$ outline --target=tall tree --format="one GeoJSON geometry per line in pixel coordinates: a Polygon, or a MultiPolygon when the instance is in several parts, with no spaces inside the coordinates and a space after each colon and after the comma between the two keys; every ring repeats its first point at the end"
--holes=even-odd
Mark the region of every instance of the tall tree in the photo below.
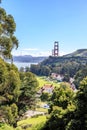
{"type": "Polygon", "coordinates": [[[30,72],[20,72],[21,86],[20,90],[21,92],[19,99],[18,105],[19,107],[19,112],[22,108],[22,111],[20,112],[24,112],[26,109],[26,107],[30,108],[34,106],[35,106],[35,98],[36,100],[35,96],[37,91],[38,83],[36,78],[34,74],[30,72]]]}
{"type": "Polygon", "coordinates": [[[11,58],[12,57],[11,52],[14,47],[18,48],[18,41],[16,37],[15,38],[14,33],[16,28],[16,24],[12,15],[7,15],[6,11],[2,8],[0,6],[0,56],[4,58],[8,58],[6,57],[11,58]]]}
{"type": "Polygon", "coordinates": [[[40,75],[47,76],[49,76],[51,73],[51,71],[49,67],[47,66],[42,66],[40,71],[40,75]]]}
{"type": "Polygon", "coordinates": [[[75,99],[76,103],[75,101],[76,109],[77,110],[75,110],[73,118],[71,118],[67,126],[67,130],[87,130],[87,77],[85,78],[81,81],[79,89],[76,95],[75,99]]]}
{"type": "Polygon", "coordinates": [[[18,98],[20,94],[20,80],[19,73],[17,69],[14,65],[11,65],[5,62],[0,58],[0,116],[2,120],[3,118],[5,122],[11,124],[9,125],[14,125],[16,124],[16,120],[18,115],[18,108],[17,106],[18,98]]]}
{"type": "Polygon", "coordinates": [[[50,112],[50,116],[49,116],[48,120],[42,129],[43,130],[66,130],[67,123],[69,122],[70,118],[71,117],[73,116],[73,112],[75,109],[75,107],[72,102],[74,92],[73,94],[73,92],[69,86],[68,84],[64,83],[62,84],[61,84],[60,88],[56,88],[53,93],[51,100],[52,101],[51,105],[52,104],[49,111],[50,112]]]}
{"type": "Polygon", "coordinates": [[[85,68],[80,68],[80,69],[76,74],[74,78],[76,80],[74,82],[77,88],[80,86],[80,82],[87,76],[87,65],[85,66],[83,67],[85,68]]]}
{"type": "Polygon", "coordinates": [[[64,108],[62,109],[66,109],[68,105],[69,104],[70,104],[73,97],[73,93],[74,94],[71,88],[70,89],[70,85],[67,83],[61,83],[59,88],[57,87],[55,88],[52,96],[51,99],[53,106],[58,106],[64,108]]]}

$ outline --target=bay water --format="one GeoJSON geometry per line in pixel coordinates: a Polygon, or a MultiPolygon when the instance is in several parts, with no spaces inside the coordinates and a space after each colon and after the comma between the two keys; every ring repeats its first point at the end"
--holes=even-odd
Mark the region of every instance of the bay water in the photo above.
{"type": "MultiPolygon", "coordinates": [[[[30,67],[32,63],[33,64],[39,64],[37,63],[25,62],[18,62],[14,61],[13,64],[19,69],[22,67],[26,68],[24,67],[30,67]]],[[[9,61],[9,63],[10,63],[10,62],[9,61]]]]}

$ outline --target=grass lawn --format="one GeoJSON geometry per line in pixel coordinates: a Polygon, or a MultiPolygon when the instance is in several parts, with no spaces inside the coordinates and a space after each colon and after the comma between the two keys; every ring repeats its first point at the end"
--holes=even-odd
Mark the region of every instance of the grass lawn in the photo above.
{"type": "Polygon", "coordinates": [[[59,87],[60,85],[60,83],[54,81],[50,81],[47,77],[38,77],[37,75],[37,79],[39,83],[39,87],[40,89],[43,85],[44,87],[44,84],[53,84],[54,88],[55,86],[59,87]]]}
{"type": "Polygon", "coordinates": [[[39,126],[40,128],[43,124],[44,126],[44,124],[46,121],[46,116],[40,116],[36,117],[30,118],[23,120],[22,120],[18,122],[18,126],[25,126],[30,124],[31,126],[32,127],[25,129],[28,130],[39,130],[39,126]]]}

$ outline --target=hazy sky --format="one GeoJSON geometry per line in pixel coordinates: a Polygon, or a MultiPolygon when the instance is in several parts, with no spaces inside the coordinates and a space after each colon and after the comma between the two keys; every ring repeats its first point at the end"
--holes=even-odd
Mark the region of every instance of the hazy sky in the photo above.
{"type": "Polygon", "coordinates": [[[2,4],[0,4],[0,6],[6,10],[7,14],[11,14],[13,16],[16,23],[16,30],[15,34],[17,38],[19,41],[19,47],[17,51],[13,51],[13,54],[17,55],[17,54],[21,55],[25,54],[34,55],[51,55],[51,49],[52,51],[54,45],[54,41],[59,41],[59,50],[60,55],[72,52],[78,49],[85,48],[87,48],[87,0],[2,0],[2,4]]]}

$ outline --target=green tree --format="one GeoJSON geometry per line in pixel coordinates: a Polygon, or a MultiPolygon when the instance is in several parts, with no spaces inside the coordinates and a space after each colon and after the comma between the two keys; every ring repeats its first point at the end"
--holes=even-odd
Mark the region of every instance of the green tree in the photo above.
{"type": "Polygon", "coordinates": [[[73,111],[75,111],[75,106],[73,104],[73,96],[74,94],[69,85],[65,83],[62,83],[60,87],[61,88],[55,88],[55,89],[52,96],[51,101],[52,101],[49,112],[50,112],[50,117],[49,115],[48,120],[42,129],[43,130],[66,130],[66,127],[68,123],[73,116],[73,111]]]}
{"type": "Polygon", "coordinates": [[[18,102],[18,98],[20,94],[20,80],[19,73],[15,72],[14,70],[10,70],[9,75],[8,79],[9,77],[8,82],[7,86],[8,84],[8,86],[5,91],[7,91],[8,92],[7,97],[10,98],[11,98],[11,100],[9,99],[11,102],[18,102]]]}
{"type": "Polygon", "coordinates": [[[16,24],[13,17],[11,16],[13,15],[7,15],[5,10],[4,9],[0,7],[0,56],[4,58],[9,57],[7,58],[11,58],[12,57],[11,52],[14,47],[18,48],[18,41],[14,35],[15,30],[16,28],[16,24]]]}
{"type": "Polygon", "coordinates": [[[30,69],[31,72],[37,75],[40,75],[40,65],[37,65],[31,64],[30,69]]]}
{"type": "Polygon", "coordinates": [[[30,69],[27,65],[25,68],[25,72],[30,72],[30,69]]]}
{"type": "Polygon", "coordinates": [[[71,88],[70,89],[70,85],[67,83],[61,83],[59,88],[57,87],[55,88],[52,96],[51,99],[53,106],[58,106],[64,108],[62,109],[66,109],[68,105],[69,104],[70,104],[73,98],[73,94],[74,94],[71,88]]]}
{"type": "Polygon", "coordinates": [[[34,106],[35,106],[35,99],[37,98],[35,98],[37,90],[38,84],[37,80],[34,74],[30,72],[20,72],[21,85],[21,89],[19,90],[21,90],[21,94],[20,95],[18,104],[19,108],[19,112],[22,108],[22,112],[25,111],[26,111],[26,107],[30,108],[34,106]]]}
{"type": "Polygon", "coordinates": [[[3,118],[5,122],[15,126],[16,125],[16,121],[18,114],[17,110],[18,110],[17,104],[19,95],[20,95],[20,79],[18,69],[13,65],[11,65],[5,62],[0,58],[0,115],[2,120],[3,118]]]}
{"type": "Polygon", "coordinates": [[[40,75],[45,76],[49,76],[51,72],[50,68],[47,66],[42,66],[40,70],[40,75]]]}
{"type": "Polygon", "coordinates": [[[87,75],[87,66],[84,66],[84,68],[80,68],[80,69],[76,74],[74,78],[75,78],[75,81],[74,82],[77,88],[80,86],[80,81],[82,81],[84,77],[85,78],[87,75]]]}
{"type": "Polygon", "coordinates": [[[18,108],[16,104],[14,102],[13,104],[5,106],[2,106],[1,108],[3,111],[3,117],[5,121],[5,123],[7,123],[14,126],[15,128],[17,125],[18,112],[18,108]]]}
{"type": "Polygon", "coordinates": [[[40,97],[42,101],[49,101],[51,96],[52,95],[47,92],[43,92],[40,97]]]}
{"type": "Polygon", "coordinates": [[[6,89],[8,80],[8,71],[5,63],[0,57],[0,95],[2,95],[4,90],[6,89]]]}
{"type": "Polygon", "coordinates": [[[85,78],[81,81],[79,89],[76,95],[75,99],[76,103],[75,101],[76,109],[74,112],[74,117],[72,118],[71,119],[67,126],[67,130],[87,130],[87,103],[86,105],[87,99],[87,77],[85,78]]]}
{"type": "Polygon", "coordinates": [[[20,67],[20,71],[19,69],[20,72],[24,72],[24,67],[20,67]]]}
{"type": "Polygon", "coordinates": [[[67,74],[65,74],[63,80],[64,81],[69,82],[70,76],[67,74]]]}

